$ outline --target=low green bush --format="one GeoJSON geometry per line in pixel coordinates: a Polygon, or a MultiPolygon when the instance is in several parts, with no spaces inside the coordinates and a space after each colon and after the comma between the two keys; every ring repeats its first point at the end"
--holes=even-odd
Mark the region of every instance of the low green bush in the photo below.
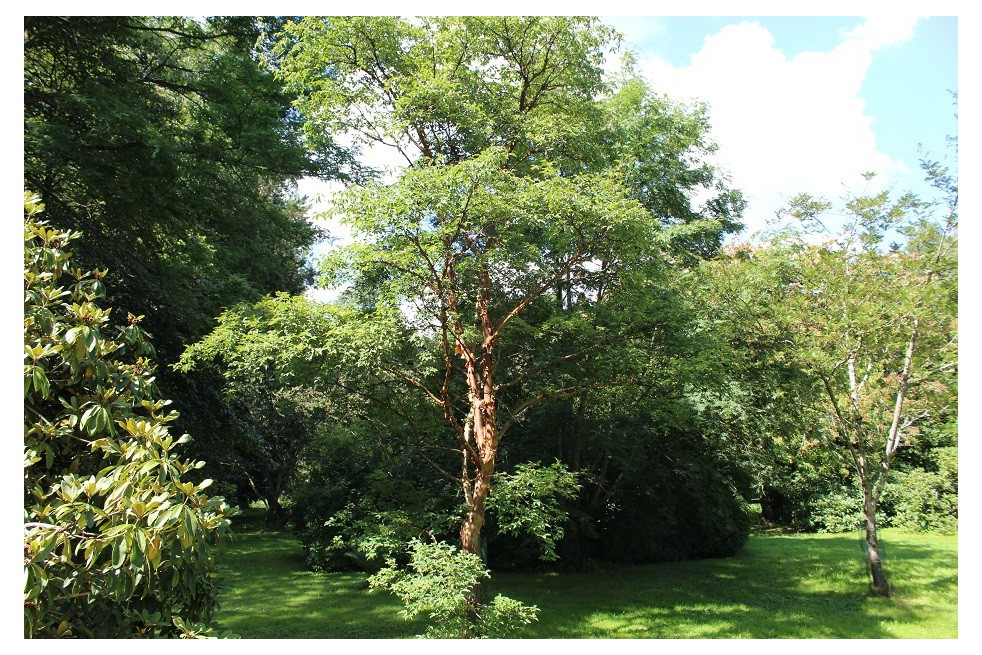
{"type": "Polygon", "coordinates": [[[376,572],[389,557],[405,562],[408,556],[406,549],[411,540],[427,534],[449,539],[456,531],[457,501],[448,490],[427,480],[430,471],[406,467],[411,460],[399,457],[386,458],[384,453],[365,453],[367,440],[334,435],[323,435],[312,451],[289,493],[293,509],[291,520],[293,531],[302,545],[305,563],[313,571],[355,571],[376,572]]]}
{"type": "MultiPolygon", "coordinates": [[[[958,530],[958,472],[957,417],[952,416],[908,434],[893,463],[878,507],[877,520],[880,527],[896,527],[909,530],[950,534],[958,530]]],[[[832,459],[818,447],[777,472],[767,493],[771,507],[779,509],[772,518],[775,522],[817,532],[846,532],[858,529],[863,525],[861,492],[844,463],[832,459]]]]}
{"type": "Polygon", "coordinates": [[[951,479],[943,473],[913,469],[894,473],[885,488],[882,504],[889,525],[915,531],[933,531],[949,535],[957,531],[958,496],[951,479]]]}
{"type": "Polygon", "coordinates": [[[862,497],[858,489],[844,486],[830,489],[813,497],[807,506],[809,526],[813,531],[835,533],[848,532],[861,529],[863,525],[862,497]]]}
{"type": "Polygon", "coordinates": [[[490,578],[488,570],[479,557],[446,543],[414,540],[409,547],[410,560],[408,566],[401,568],[394,559],[368,581],[371,587],[390,591],[400,598],[405,606],[401,613],[409,620],[426,613],[432,622],[421,636],[429,638],[505,638],[515,636],[518,630],[536,619],[538,609],[534,606],[527,606],[516,600],[499,595],[487,603],[476,605],[474,601],[474,590],[490,578]]]}
{"type": "Polygon", "coordinates": [[[544,561],[557,561],[556,543],[564,537],[567,514],[561,503],[575,498],[581,487],[576,473],[570,471],[559,461],[547,467],[531,462],[517,465],[512,473],[499,473],[495,475],[492,493],[489,500],[489,509],[498,532],[515,537],[528,537],[538,545],[538,557],[544,561]]]}

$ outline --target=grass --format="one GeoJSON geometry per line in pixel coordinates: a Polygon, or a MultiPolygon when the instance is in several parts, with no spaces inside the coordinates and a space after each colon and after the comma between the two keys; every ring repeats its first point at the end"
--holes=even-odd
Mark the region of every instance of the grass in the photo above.
{"type": "MultiPolygon", "coordinates": [[[[528,628],[525,636],[535,638],[957,638],[957,537],[883,530],[884,560],[895,589],[894,599],[870,598],[859,535],[755,534],[737,556],[723,559],[672,562],[633,567],[611,567],[593,573],[497,573],[492,578],[491,594],[502,593],[540,608],[539,620],[528,628]]],[[[399,603],[393,596],[367,590],[364,574],[322,574],[304,570],[300,547],[288,532],[265,531],[254,515],[236,521],[237,537],[219,557],[220,606],[217,629],[246,638],[407,638],[423,632],[424,626],[398,617],[399,603]]]]}

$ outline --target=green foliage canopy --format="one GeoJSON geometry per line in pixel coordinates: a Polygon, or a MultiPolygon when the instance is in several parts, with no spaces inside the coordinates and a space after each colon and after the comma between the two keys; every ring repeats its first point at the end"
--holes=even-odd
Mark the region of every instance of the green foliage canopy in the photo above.
{"type": "Polygon", "coordinates": [[[204,368],[217,374],[223,382],[223,395],[233,408],[239,429],[234,434],[236,458],[228,461],[229,465],[239,467],[269,508],[268,522],[281,523],[286,517],[279,501],[295,473],[310,441],[322,422],[351,411],[352,407],[341,399],[341,387],[355,363],[346,361],[346,353],[352,352],[357,342],[368,338],[351,317],[352,311],[310,301],[304,297],[283,293],[263,298],[253,304],[239,304],[222,313],[214,330],[183,353],[177,368],[184,372],[204,368]]]}
{"type": "MultiPolygon", "coordinates": [[[[175,362],[187,345],[206,335],[223,309],[279,291],[300,293],[312,277],[308,252],[321,234],[305,217],[306,206],[295,195],[295,180],[304,175],[334,179],[351,174],[346,155],[326,133],[315,143],[306,142],[299,128],[303,118],[292,106],[264,56],[265,43],[282,19],[248,17],[48,16],[25,18],[24,63],[25,187],[37,191],[53,224],[85,234],[75,244],[75,258],[83,268],[107,267],[114,276],[107,301],[141,316],[163,361],[175,362]]],[[[209,373],[187,375],[165,368],[157,374],[160,387],[182,413],[177,425],[197,436],[188,450],[208,460],[208,474],[246,487],[236,471],[244,458],[231,447],[240,440],[218,436],[241,429],[235,414],[218,395],[219,382],[209,373]],[[236,465],[218,468],[219,460],[236,465]]]]}
{"type": "Polygon", "coordinates": [[[273,291],[300,291],[307,279],[306,256],[316,234],[304,217],[302,207],[284,195],[287,183],[304,174],[337,175],[337,170],[319,169],[306,157],[288,101],[269,71],[261,66],[253,50],[260,26],[251,18],[197,20],[171,17],[28,17],[25,24],[25,185],[39,192],[51,222],[86,234],[76,246],[82,264],[106,266],[119,276],[110,300],[145,315],[162,353],[175,359],[185,344],[203,334],[223,306],[273,291]]]}

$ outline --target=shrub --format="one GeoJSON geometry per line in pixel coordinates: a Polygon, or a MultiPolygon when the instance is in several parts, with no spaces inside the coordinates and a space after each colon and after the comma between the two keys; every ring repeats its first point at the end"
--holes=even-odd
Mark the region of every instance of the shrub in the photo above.
{"type": "Polygon", "coordinates": [[[60,231],[35,218],[42,208],[36,197],[25,196],[25,309],[24,313],[25,481],[24,600],[25,636],[66,637],[199,636],[206,632],[197,622],[208,621],[215,606],[210,547],[227,530],[229,510],[221,498],[210,498],[202,493],[211,481],[196,483],[182,479],[203,464],[183,461],[174,452],[189,436],[173,437],[167,427],[178,415],[167,410],[168,401],[156,399],[150,344],[132,314],[126,327],[111,327],[110,312],[95,303],[104,296],[103,270],[86,273],[71,269],[67,245],[79,234],[60,231]]]}
{"type": "Polygon", "coordinates": [[[666,467],[653,465],[644,470],[644,476],[625,483],[621,493],[598,527],[600,547],[596,559],[637,563],[694,558],[723,557],[733,555],[741,549],[749,537],[750,522],[742,500],[728,481],[713,466],[693,460],[676,466],[666,467]]]}
{"type": "MultiPolygon", "coordinates": [[[[958,501],[958,472],[957,417],[948,416],[939,421],[917,429],[910,429],[891,469],[878,509],[878,523],[881,527],[892,526],[909,530],[948,533],[957,531],[958,501]]],[[[862,491],[855,481],[850,482],[850,470],[826,451],[814,447],[772,478],[772,486],[767,489],[768,499],[778,510],[772,520],[802,529],[822,532],[846,532],[862,529],[862,491]]]]}
{"type": "MultiPolygon", "coordinates": [[[[957,418],[952,417],[946,421],[930,425],[913,433],[898,453],[894,468],[890,472],[879,507],[879,524],[912,530],[948,533],[957,531],[958,499],[958,471],[957,418]]],[[[820,470],[799,465],[795,474],[782,480],[780,497],[784,500],[785,510],[781,518],[785,523],[820,532],[845,532],[861,529],[863,522],[861,501],[862,495],[857,482],[843,482],[848,470],[825,468],[823,476],[820,470]],[[809,474],[799,475],[803,470],[809,474]]]]}
{"type": "Polygon", "coordinates": [[[303,548],[305,563],[314,571],[356,571],[376,572],[390,558],[407,561],[407,543],[425,533],[446,539],[456,531],[457,502],[451,491],[422,479],[430,475],[427,469],[413,469],[406,457],[371,450],[371,440],[357,433],[340,435],[322,434],[311,450],[289,493],[295,510],[291,518],[294,531],[303,548]]]}
{"type": "Polygon", "coordinates": [[[809,527],[818,532],[827,532],[832,533],[847,532],[861,529],[864,521],[862,507],[862,496],[859,490],[852,486],[843,486],[829,489],[823,493],[816,494],[807,505],[809,527]]]}
{"type": "Polygon", "coordinates": [[[942,472],[934,472],[921,469],[895,471],[886,485],[882,502],[886,516],[886,523],[892,526],[919,531],[931,531],[943,533],[953,533],[957,531],[957,511],[958,503],[957,488],[951,479],[942,472]]]}
{"type": "Polygon", "coordinates": [[[474,589],[489,579],[488,570],[479,557],[442,542],[426,543],[415,539],[409,546],[410,562],[408,568],[402,568],[393,560],[369,580],[371,587],[389,590],[401,599],[405,608],[400,613],[410,620],[425,612],[433,622],[421,637],[434,638],[504,638],[517,636],[519,629],[537,619],[538,608],[501,595],[475,609],[472,602],[474,589]]]}
{"type": "Polygon", "coordinates": [[[426,514],[416,515],[400,509],[385,510],[372,507],[370,499],[361,498],[358,503],[350,503],[325,521],[320,529],[309,529],[302,534],[307,564],[314,570],[325,571],[339,571],[356,570],[372,572],[378,571],[388,559],[402,559],[407,544],[410,539],[428,531],[426,514]]]}

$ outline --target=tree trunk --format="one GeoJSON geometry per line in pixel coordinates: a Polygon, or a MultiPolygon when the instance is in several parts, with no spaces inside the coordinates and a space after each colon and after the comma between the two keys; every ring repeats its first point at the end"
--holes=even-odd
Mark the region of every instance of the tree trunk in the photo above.
{"type": "MultiPolygon", "coordinates": [[[[490,489],[490,483],[494,468],[493,452],[490,460],[481,462],[478,467],[470,490],[467,515],[462,523],[460,533],[462,551],[476,555],[486,562],[486,555],[483,551],[481,534],[485,521],[486,502],[490,489]]],[[[478,624],[481,607],[487,602],[487,579],[482,579],[473,587],[468,603],[469,625],[462,630],[461,638],[469,638],[473,636],[471,626],[478,624]]]]}
{"type": "Polygon", "coordinates": [[[489,464],[482,465],[478,470],[474,480],[467,515],[461,525],[460,535],[462,550],[476,555],[481,556],[481,532],[485,522],[485,512],[487,497],[490,491],[490,480],[493,473],[493,461],[489,464]]]}
{"type": "MultiPolygon", "coordinates": [[[[470,352],[463,353],[471,416],[473,421],[473,438],[474,446],[471,457],[474,473],[472,480],[464,482],[468,511],[460,530],[462,550],[478,556],[485,560],[482,551],[481,534],[485,521],[486,505],[495,468],[495,457],[498,447],[496,425],[497,420],[495,391],[493,382],[494,372],[493,350],[496,337],[490,316],[489,279],[486,271],[481,271],[482,289],[478,299],[477,312],[482,328],[483,340],[479,358],[470,352]]],[[[481,580],[474,587],[469,603],[472,625],[479,622],[480,608],[487,602],[486,580],[481,580]]],[[[470,629],[465,629],[463,637],[470,637],[470,629]]]]}
{"type": "Polygon", "coordinates": [[[868,493],[864,493],[864,512],[866,541],[873,591],[877,596],[890,597],[892,593],[884,571],[877,537],[876,516],[876,506],[875,502],[868,493]]]}
{"type": "Polygon", "coordinates": [[[765,489],[759,500],[763,518],[768,521],[775,522],[783,522],[784,518],[784,496],[775,490],[770,488],[765,489]]]}
{"type": "Polygon", "coordinates": [[[479,272],[481,287],[476,308],[476,314],[481,326],[483,338],[480,355],[470,352],[462,353],[468,389],[468,398],[473,425],[474,456],[472,460],[475,472],[473,479],[465,493],[468,503],[468,513],[461,527],[461,544],[464,551],[481,556],[481,533],[485,520],[486,501],[491,489],[491,481],[494,473],[497,448],[497,426],[493,352],[497,336],[490,314],[490,293],[491,283],[487,270],[483,267],[479,272]]]}
{"type": "MultiPolygon", "coordinates": [[[[491,480],[494,473],[494,451],[489,448],[482,448],[481,444],[489,444],[494,431],[485,422],[476,419],[474,434],[481,460],[476,467],[475,475],[468,495],[468,511],[460,530],[461,547],[463,551],[474,554],[485,560],[485,555],[482,548],[482,530],[485,523],[485,515],[487,499],[491,489],[491,480]]],[[[486,585],[483,581],[474,588],[473,602],[475,611],[486,602],[486,585]]]]}
{"type": "Polygon", "coordinates": [[[269,527],[276,527],[281,526],[285,523],[287,518],[285,510],[279,502],[278,495],[267,495],[265,499],[267,506],[267,512],[265,518],[265,524],[269,527]]]}

